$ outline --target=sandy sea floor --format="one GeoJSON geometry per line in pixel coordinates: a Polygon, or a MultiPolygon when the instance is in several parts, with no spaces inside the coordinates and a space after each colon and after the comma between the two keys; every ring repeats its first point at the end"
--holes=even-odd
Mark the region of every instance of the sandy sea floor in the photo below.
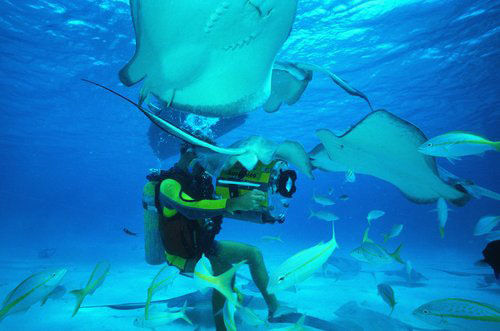
{"type": "MultiPolygon", "coordinates": [[[[437,329],[418,320],[412,315],[412,311],[422,304],[432,300],[451,297],[468,299],[493,304],[499,301],[500,287],[496,284],[482,288],[477,286],[483,281],[481,276],[452,275],[435,269],[436,268],[459,272],[491,274],[490,269],[473,267],[470,261],[464,262],[459,255],[453,260],[448,255],[445,262],[436,255],[427,259],[421,257],[412,263],[415,269],[428,279],[413,282],[375,270],[401,270],[401,265],[394,264],[375,269],[368,265],[362,265],[362,272],[345,273],[338,278],[338,270],[333,267],[329,268],[326,277],[320,269],[313,277],[297,285],[297,292],[289,291],[282,292],[277,296],[284,305],[296,308],[300,312],[330,322],[329,330],[408,330],[407,324],[418,328],[437,329]],[[383,282],[391,284],[395,292],[397,304],[391,318],[387,316],[391,308],[377,295],[377,284],[383,282]],[[339,308],[351,301],[337,314],[339,308]]],[[[131,310],[117,310],[106,308],[82,308],[75,317],[71,318],[75,300],[72,294],[66,293],[62,298],[50,300],[42,307],[37,303],[26,313],[7,316],[0,324],[0,330],[134,330],[133,320],[143,313],[143,309],[131,310]]],[[[93,294],[85,299],[83,306],[137,302],[144,302],[147,288],[160,267],[127,261],[111,263],[111,270],[103,285],[93,294]]],[[[51,267],[65,267],[68,271],[61,283],[68,291],[81,288],[85,285],[93,268],[94,263],[82,263],[68,262],[54,257],[47,259],[17,260],[0,260],[0,298],[4,297],[21,281],[35,272],[51,267]]],[[[199,302],[187,313],[199,324],[192,326],[182,320],[156,329],[161,330],[212,330],[210,299],[206,295],[204,302],[199,302]]],[[[154,300],[172,298],[196,291],[191,278],[179,276],[173,286],[154,296],[154,300]]],[[[268,313],[259,295],[251,285],[242,286],[246,281],[240,277],[238,281],[244,293],[256,296],[249,304],[264,318],[268,313]]],[[[273,244],[266,244],[265,257],[270,271],[289,254],[281,249],[270,250],[273,244]]],[[[243,267],[239,274],[250,277],[247,267],[243,267]]],[[[333,255],[348,258],[343,251],[333,255]]],[[[253,329],[240,324],[239,330],[253,329]]],[[[136,254],[139,259],[142,252],[138,248],[136,254]]],[[[275,324],[271,327],[282,327],[286,324],[275,324]]],[[[163,309],[165,305],[157,305],[155,309],[163,309]]]]}

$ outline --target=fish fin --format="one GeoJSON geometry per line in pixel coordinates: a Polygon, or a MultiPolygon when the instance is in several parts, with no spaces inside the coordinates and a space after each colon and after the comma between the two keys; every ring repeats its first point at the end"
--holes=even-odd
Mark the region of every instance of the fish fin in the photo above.
{"type": "Polygon", "coordinates": [[[242,305],[230,294],[234,293],[232,287],[232,280],[238,270],[241,266],[248,261],[244,260],[236,264],[233,264],[232,268],[220,275],[214,278],[216,283],[214,287],[232,303],[234,303],[236,307],[240,307],[242,305]]]}
{"type": "Polygon", "coordinates": [[[449,157],[446,157],[447,160],[453,165],[455,165],[455,163],[453,159],[449,157]]]}
{"type": "Polygon", "coordinates": [[[191,325],[193,325],[192,321],[190,320],[186,314],[187,304],[187,299],[184,303],[182,308],[181,309],[181,318],[185,320],[185,321],[191,325]]]}
{"type": "Polygon", "coordinates": [[[43,306],[47,301],[50,295],[50,293],[42,299],[41,302],[40,306],[43,306]]]}
{"type": "Polygon", "coordinates": [[[296,322],[295,326],[298,327],[303,327],[303,326],[305,322],[305,317],[307,316],[303,315],[302,315],[298,321],[296,322]]]}
{"type": "Polygon", "coordinates": [[[84,299],[87,294],[85,291],[85,289],[79,289],[81,290],[76,290],[70,291],[70,293],[76,296],[76,303],[72,316],[73,317],[75,316],[80,308],[81,304],[82,304],[84,299]]]}
{"type": "Polygon", "coordinates": [[[310,207],[310,214],[308,218],[309,219],[310,219],[315,216],[314,212],[310,207]]]}
{"type": "Polygon", "coordinates": [[[384,239],[383,244],[386,244],[387,242],[390,238],[388,237],[391,235],[387,234],[383,234],[384,239]]]}
{"type": "Polygon", "coordinates": [[[400,252],[402,248],[403,244],[400,244],[396,250],[391,254],[389,254],[393,259],[402,264],[406,264],[405,263],[400,256],[400,252]]]}
{"type": "Polygon", "coordinates": [[[369,242],[374,242],[368,237],[368,233],[370,229],[370,226],[368,226],[364,232],[362,240],[362,243],[369,242]]]}

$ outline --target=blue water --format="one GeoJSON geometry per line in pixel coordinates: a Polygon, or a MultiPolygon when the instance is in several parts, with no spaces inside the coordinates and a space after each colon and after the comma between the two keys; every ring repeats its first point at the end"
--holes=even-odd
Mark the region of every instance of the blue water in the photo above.
{"type": "MultiPolygon", "coordinates": [[[[55,257],[70,263],[107,259],[142,265],[142,239],[128,237],[121,230],[125,227],[137,232],[142,232],[141,196],[147,170],[152,167],[168,167],[176,160],[157,161],[147,141],[148,119],[117,98],[83,83],[81,77],[105,83],[135,100],[139,87],[126,88],[118,82],[117,72],[129,59],[135,49],[128,2],[117,0],[89,1],[7,0],[0,3],[0,145],[0,261],[36,259],[39,249],[56,248],[55,257]]],[[[416,125],[429,137],[452,130],[472,131],[496,140],[500,140],[500,27],[500,3],[496,1],[445,0],[441,1],[325,1],[299,0],[298,14],[291,34],[278,57],[284,60],[315,63],[329,68],[369,96],[375,108],[384,108],[416,125]]],[[[359,243],[366,225],[366,213],[374,208],[387,211],[372,233],[374,237],[389,230],[393,223],[404,223],[405,229],[392,245],[404,242],[407,257],[416,260],[443,255],[443,264],[452,256],[463,256],[463,265],[470,265],[480,257],[485,239],[472,236],[473,227],[481,216],[499,213],[500,202],[485,198],[471,200],[464,208],[452,207],[444,239],[439,236],[434,205],[417,205],[405,199],[395,187],[376,178],[359,175],[355,183],[344,183],[343,173],[317,173],[315,182],[301,177],[286,221],[283,225],[263,226],[227,220],[219,237],[258,244],[263,234],[281,234],[287,245],[283,250],[291,253],[330,238],[329,223],[307,220],[313,191],[325,193],[332,187],[337,195],[348,194],[351,199],[332,208],[341,219],[337,226],[337,239],[345,256],[359,243]]],[[[262,135],[276,141],[287,139],[300,141],[308,151],[318,143],[314,130],[322,127],[344,131],[366,115],[368,110],[363,100],[351,97],[332,85],[326,77],[317,75],[298,103],[271,115],[258,110],[250,114],[246,123],[219,139],[218,143],[226,145],[252,134],[262,135]]],[[[499,153],[489,152],[482,156],[466,157],[452,165],[443,159],[438,162],[454,173],[496,192],[500,192],[499,153]]],[[[19,282],[33,270],[27,268],[19,277],[19,282]]]]}

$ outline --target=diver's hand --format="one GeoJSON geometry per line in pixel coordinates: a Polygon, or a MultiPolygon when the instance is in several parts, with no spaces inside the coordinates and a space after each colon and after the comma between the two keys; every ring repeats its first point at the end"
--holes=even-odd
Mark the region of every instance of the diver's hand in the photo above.
{"type": "Polygon", "coordinates": [[[264,201],[266,197],[264,192],[259,190],[253,190],[239,197],[230,199],[227,201],[226,210],[231,213],[237,210],[242,211],[256,211],[262,209],[261,203],[264,201]]]}

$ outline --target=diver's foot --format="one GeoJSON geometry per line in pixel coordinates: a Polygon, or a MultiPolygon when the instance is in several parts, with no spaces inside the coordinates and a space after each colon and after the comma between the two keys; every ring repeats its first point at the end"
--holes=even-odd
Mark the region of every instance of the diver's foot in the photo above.
{"type": "Polygon", "coordinates": [[[269,320],[280,317],[281,316],[297,312],[297,309],[292,307],[287,306],[276,303],[275,308],[274,306],[272,310],[270,306],[269,308],[268,319],[269,320]]]}

